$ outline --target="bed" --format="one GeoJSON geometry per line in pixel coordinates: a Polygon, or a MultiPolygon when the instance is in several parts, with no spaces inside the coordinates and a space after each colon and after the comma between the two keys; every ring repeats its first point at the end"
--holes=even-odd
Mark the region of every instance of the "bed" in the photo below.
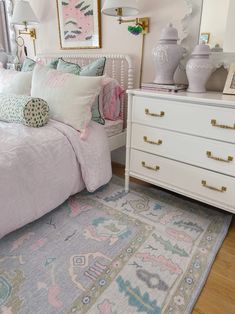
{"type": "MultiPolygon", "coordinates": [[[[90,193],[110,181],[112,175],[111,166],[110,151],[114,150],[125,145],[126,96],[122,102],[124,121],[107,122],[105,127],[92,121],[89,127],[89,137],[84,141],[75,129],[63,123],[51,119],[48,124],[41,128],[31,128],[15,123],[0,122],[0,238],[12,231],[39,218],[60,205],[68,198],[86,188],[90,193]]],[[[133,80],[133,72],[130,58],[126,56],[106,56],[107,60],[106,69],[106,74],[118,80],[124,89],[132,88],[133,80]]],[[[89,63],[103,55],[85,55],[72,54],[63,56],[65,60],[82,64],[89,63]]],[[[46,62],[61,55],[41,55],[37,58],[46,62]]]]}

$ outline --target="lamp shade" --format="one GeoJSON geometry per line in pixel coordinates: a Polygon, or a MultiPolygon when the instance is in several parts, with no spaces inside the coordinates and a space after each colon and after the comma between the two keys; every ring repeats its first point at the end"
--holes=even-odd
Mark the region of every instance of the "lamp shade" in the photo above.
{"type": "Polygon", "coordinates": [[[121,8],[122,10],[122,16],[136,16],[139,12],[138,0],[106,0],[103,6],[102,11],[103,14],[111,16],[117,16],[117,12],[116,10],[121,8]]]}
{"type": "Polygon", "coordinates": [[[22,25],[25,22],[27,22],[27,24],[38,24],[39,22],[38,18],[35,15],[28,1],[20,0],[18,0],[15,2],[13,14],[11,21],[12,24],[22,25]]]}

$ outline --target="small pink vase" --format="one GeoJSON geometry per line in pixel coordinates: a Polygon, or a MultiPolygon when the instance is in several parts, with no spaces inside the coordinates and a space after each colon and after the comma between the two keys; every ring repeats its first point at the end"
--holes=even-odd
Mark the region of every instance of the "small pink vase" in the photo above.
{"type": "Polygon", "coordinates": [[[214,70],[214,66],[210,58],[211,51],[209,46],[204,44],[200,44],[195,47],[195,48],[191,56],[191,57],[186,66],[186,71],[189,83],[188,91],[190,92],[199,93],[205,93],[206,91],[206,85],[211,75],[214,70]]]}

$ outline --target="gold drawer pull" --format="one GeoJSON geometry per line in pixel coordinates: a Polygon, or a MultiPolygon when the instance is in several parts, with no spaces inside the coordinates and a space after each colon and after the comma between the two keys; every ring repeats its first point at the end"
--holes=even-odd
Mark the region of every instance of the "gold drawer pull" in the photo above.
{"type": "Polygon", "coordinates": [[[211,120],[211,122],[212,126],[221,128],[226,129],[231,129],[235,130],[235,123],[233,126],[223,125],[218,124],[216,120],[215,119],[211,120]]]}
{"type": "Polygon", "coordinates": [[[162,140],[154,141],[148,140],[148,137],[146,136],[144,136],[143,139],[145,143],[156,145],[161,145],[163,143],[162,140]]]}
{"type": "Polygon", "coordinates": [[[208,151],[207,150],[207,154],[208,158],[219,161],[228,163],[233,161],[234,158],[232,156],[228,156],[228,157],[229,158],[225,159],[218,157],[213,156],[212,152],[208,151]]]}
{"type": "Polygon", "coordinates": [[[160,167],[158,166],[153,167],[149,166],[148,167],[144,161],[142,161],[142,167],[143,167],[149,170],[156,171],[156,172],[160,170],[160,167]]]}
{"type": "Polygon", "coordinates": [[[223,193],[227,191],[227,188],[223,186],[221,188],[217,188],[212,186],[207,185],[207,181],[203,180],[202,183],[202,184],[204,187],[209,189],[215,191],[223,193]]]}
{"type": "Polygon", "coordinates": [[[160,114],[152,113],[148,110],[150,109],[145,109],[145,114],[153,117],[163,117],[165,114],[165,112],[161,111],[160,114]]]}

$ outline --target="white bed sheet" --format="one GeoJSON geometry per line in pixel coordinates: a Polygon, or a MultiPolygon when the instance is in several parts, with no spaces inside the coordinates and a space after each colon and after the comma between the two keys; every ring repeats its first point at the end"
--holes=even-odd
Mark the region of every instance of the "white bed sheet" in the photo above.
{"type": "Polygon", "coordinates": [[[121,119],[114,121],[109,120],[105,120],[105,124],[104,127],[108,137],[110,137],[120,134],[123,130],[123,120],[119,120],[121,119]]]}

